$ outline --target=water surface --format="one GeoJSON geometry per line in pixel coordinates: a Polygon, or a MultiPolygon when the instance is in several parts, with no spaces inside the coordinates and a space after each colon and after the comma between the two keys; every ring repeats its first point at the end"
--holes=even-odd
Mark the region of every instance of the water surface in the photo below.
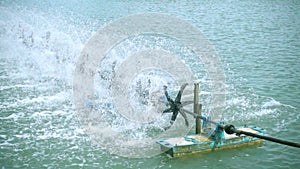
{"type": "Polygon", "coordinates": [[[264,127],[269,135],[299,142],[300,138],[300,116],[299,112],[300,94],[300,19],[300,2],[291,0],[283,1],[244,1],[230,0],[222,2],[206,1],[111,1],[107,2],[90,0],[80,3],[76,1],[29,1],[0,1],[0,9],[0,114],[0,165],[4,168],[38,168],[42,167],[51,168],[83,167],[90,168],[295,168],[300,167],[299,156],[299,149],[289,147],[265,141],[261,146],[249,147],[171,159],[163,154],[150,158],[130,159],[110,153],[93,144],[80,127],[72,101],[72,88],[73,74],[79,54],[87,40],[100,28],[106,24],[122,17],[132,14],[148,12],[159,12],[173,15],[188,21],[200,29],[215,48],[223,64],[226,80],[227,92],[224,113],[224,121],[238,125],[252,124],[264,127]]]}

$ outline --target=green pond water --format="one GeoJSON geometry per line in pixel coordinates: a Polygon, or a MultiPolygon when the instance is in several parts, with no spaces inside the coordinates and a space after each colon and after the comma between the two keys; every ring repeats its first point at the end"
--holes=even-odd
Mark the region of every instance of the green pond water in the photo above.
{"type": "MultiPolygon", "coordinates": [[[[296,142],[300,142],[300,14],[300,1],[259,0],[247,1],[229,0],[221,1],[144,1],[117,0],[107,1],[88,0],[83,2],[75,1],[45,1],[23,0],[21,1],[0,1],[0,168],[162,168],[287,168],[300,168],[300,149],[286,146],[266,141],[261,145],[201,154],[177,158],[170,158],[164,154],[160,154],[146,158],[132,158],[116,154],[93,142],[81,127],[73,101],[73,81],[76,64],[81,51],[92,35],[107,24],[129,15],[148,12],[163,13],[180,18],[186,21],[200,30],[214,47],[220,59],[226,80],[226,103],[223,110],[223,121],[237,125],[256,125],[265,129],[267,135],[296,142]]],[[[148,134],[148,130],[139,130],[125,124],[125,127],[133,128],[132,137],[142,137],[148,134]]],[[[124,123],[112,122],[116,129],[124,123]]],[[[124,50],[128,51],[133,50],[125,45],[124,50]]],[[[192,63],[186,62],[189,67],[192,63]]],[[[109,110],[100,110],[105,112],[109,110]]],[[[149,151],[145,149],[140,151],[149,151]]]]}

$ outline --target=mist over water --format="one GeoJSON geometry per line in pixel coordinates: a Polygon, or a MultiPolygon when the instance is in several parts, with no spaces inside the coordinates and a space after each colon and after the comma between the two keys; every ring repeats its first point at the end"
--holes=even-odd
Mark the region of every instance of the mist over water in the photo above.
{"type": "MultiPolygon", "coordinates": [[[[300,165],[298,158],[299,150],[269,142],[265,142],[260,146],[210,153],[177,159],[169,159],[164,154],[145,159],[128,159],[103,149],[98,145],[93,143],[81,127],[77,117],[73,102],[73,75],[78,58],[83,47],[88,40],[99,28],[119,18],[131,14],[147,12],[161,12],[171,14],[187,20],[199,28],[207,37],[218,52],[224,65],[227,86],[226,105],[223,116],[225,122],[237,125],[256,125],[266,129],[268,135],[298,142],[299,138],[299,94],[300,71],[299,48],[299,3],[291,1],[266,3],[261,1],[249,2],[229,1],[224,3],[203,1],[199,2],[126,2],[108,2],[88,1],[81,3],[74,1],[45,2],[35,1],[0,1],[0,8],[0,133],[0,166],[6,168],[38,168],[42,166],[47,168],[76,167],[117,168],[187,168],[203,166],[209,168],[267,168],[294,168],[300,165]]],[[[197,79],[201,82],[203,87],[200,99],[204,105],[204,112],[209,114],[209,88],[204,69],[200,62],[197,69],[192,60],[185,63],[190,66],[197,79]]],[[[123,125],[119,130],[136,138],[144,138],[154,130],[145,128],[140,130],[134,126],[129,126],[123,121],[116,123],[110,114],[107,118],[116,129],[123,125]],[[131,129],[138,132],[130,133],[131,129]]],[[[178,50],[181,57],[185,58],[188,52],[178,44],[160,39],[149,43],[157,46],[157,41],[163,42],[162,48],[178,50]]],[[[111,56],[130,51],[121,45],[111,56]]],[[[136,38],[131,47],[141,43],[141,39],[136,38]]],[[[161,118],[162,123],[168,123],[168,116],[161,118]]],[[[173,88],[179,88],[177,83],[173,88]]],[[[109,54],[106,60],[110,61],[109,54]]]]}

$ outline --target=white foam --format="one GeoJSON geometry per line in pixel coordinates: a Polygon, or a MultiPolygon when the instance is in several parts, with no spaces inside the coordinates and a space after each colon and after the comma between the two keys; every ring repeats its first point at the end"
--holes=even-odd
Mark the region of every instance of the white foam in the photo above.
{"type": "Polygon", "coordinates": [[[12,89],[19,88],[33,88],[34,86],[35,85],[25,84],[15,84],[17,85],[4,86],[0,86],[0,91],[12,89]]]}
{"type": "Polygon", "coordinates": [[[16,121],[20,118],[23,118],[24,117],[24,113],[22,112],[18,112],[20,113],[13,113],[6,117],[0,117],[0,119],[5,120],[7,120],[14,119],[12,120],[16,121]]]}
{"type": "Polygon", "coordinates": [[[262,106],[264,108],[273,107],[275,106],[279,106],[283,105],[279,102],[273,99],[272,99],[269,101],[264,103],[262,106]]]}

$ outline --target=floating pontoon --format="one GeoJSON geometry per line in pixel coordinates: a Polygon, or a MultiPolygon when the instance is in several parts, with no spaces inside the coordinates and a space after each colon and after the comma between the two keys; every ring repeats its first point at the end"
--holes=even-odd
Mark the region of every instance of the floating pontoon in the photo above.
{"type": "MultiPolygon", "coordinates": [[[[183,104],[181,104],[181,96],[184,89],[187,84],[184,84],[181,88],[175,100],[172,100],[169,96],[167,91],[165,91],[165,94],[169,103],[170,107],[163,112],[173,111],[172,120],[175,120],[178,113],[182,114],[186,120],[186,113],[191,115],[196,118],[196,130],[195,134],[190,134],[182,137],[164,138],[160,139],[156,141],[160,146],[161,150],[172,157],[177,157],[189,154],[194,154],[203,152],[207,152],[234,148],[259,144],[261,144],[263,140],[267,140],[291,146],[300,148],[300,144],[274,138],[270,137],[264,135],[264,129],[259,127],[251,126],[245,126],[236,128],[232,125],[225,125],[224,122],[215,122],[211,120],[207,117],[201,116],[202,107],[199,101],[199,84],[195,84],[194,95],[194,113],[191,112],[183,108],[183,104]],[[215,125],[215,128],[210,127],[215,125]]],[[[186,122],[187,125],[187,119],[186,122]]]]}

